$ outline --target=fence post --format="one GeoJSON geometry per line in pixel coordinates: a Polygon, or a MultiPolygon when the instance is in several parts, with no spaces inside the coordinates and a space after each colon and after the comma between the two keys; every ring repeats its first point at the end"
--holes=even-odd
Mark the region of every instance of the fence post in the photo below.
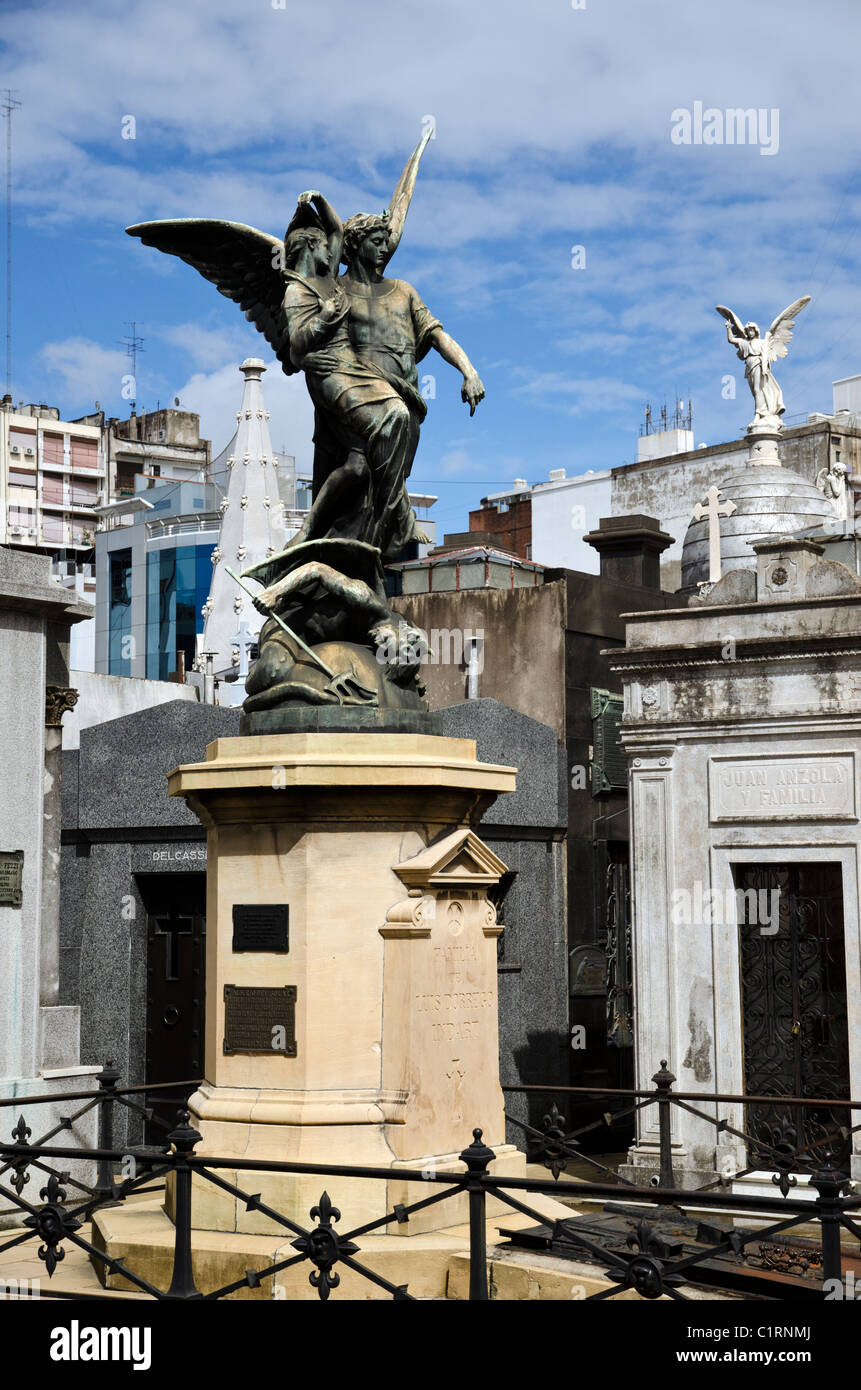
{"type": "Polygon", "coordinates": [[[822,1275],[824,1281],[835,1279],[842,1281],[843,1276],[840,1234],[840,1220],[842,1208],[841,1194],[848,1183],[848,1178],[836,1169],[832,1161],[831,1151],[826,1153],[824,1165],[810,1177],[810,1185],[816,1188],[819,1194],[816,1206],[821,1226],[821,1239],[823,1263],[822,1275]]]}
{"type": "MultiPolygon", "coordinates": [[[[112,1059],[108,1059],[96,1079],[102,1093],[99,1100],[98,1148],[112,1150],[114,1146],[113,1112],[116,1101],[115,1090],[120,1074],[112,1059]]],[[[103,1158],[98,1161],[98,1172],[95,1191],[101,1198],[115,1198],[117,1194],[113,1173],[113,1159],[103,1158]]]]}
{"type": "Polygon", "coordinates": [[[188,1299],[201,1297],[194,1282],[192,1263],[191,1228],[192,1182],[192,1171],[186,1160],[202,1137],[198,1131],[189,1125],[189,1111],[181,1108],[178,1112],[178,1126],[168,1134],[168,1142],[174,1146],[177,1157],[174,1167],[175,1179],[175,1241],[173,1270],[171,1284],[164,1297],[171,1299],[188,1299]]]}
{"type": "Polygon", "coordinates": [[[470,1254],[470,1278],[469,1301],[489,1301],[486,1261],[486,1208],[485,1187],[482,1180],[494,1155],[493,1151],[482,1143],[482,1130],[476,1127],[473,1131],[473,1143],[460,1154],[460,1159],[466,1164],[469,1176],[466,1186],[469,1196],[470,1254]]]}
{"type": "Polygon", "coordinates": [[[672,1102],[670,1098],[671,1088],[677,1077],[667,1069],[667,1059],[661,1059],[660,1069],[652,1078],[657,1090],[660,1160],[658,1183],[659,1188],[674,1188],[675,1184],[672,1162],[671,1113],[672,1102]]]}

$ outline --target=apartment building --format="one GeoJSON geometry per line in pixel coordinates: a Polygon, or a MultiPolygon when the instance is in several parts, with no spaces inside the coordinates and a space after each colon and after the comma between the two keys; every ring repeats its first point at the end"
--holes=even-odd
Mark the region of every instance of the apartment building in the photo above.
{"type": "Polygon", "coordinates": [[[14,406],[10,396],[4,396],[0,402],[0,543],[50,554],[57,560],[75,561],[92,548],[96,526],[93,510],[107,485],[106,462],[101,428],[95,425],[60,420],[58,408],[33,404],[14,406]]]}

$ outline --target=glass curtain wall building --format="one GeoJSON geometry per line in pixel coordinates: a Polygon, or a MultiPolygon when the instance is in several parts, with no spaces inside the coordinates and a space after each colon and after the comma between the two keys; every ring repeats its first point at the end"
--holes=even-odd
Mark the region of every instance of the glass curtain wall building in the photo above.
{"type": "Polygon", "coordinates": [[[95,671],[105,674],[167,680],[176,676],[180,652],[189,671],[196,656],[196,636],[204,631],[203,611],[212,579],[212,553],[217,543],[220,519],[214,486],[197,482],[172,482],[139,490],[131,499],[112,505],[96,538],[97,611],[95,671]]]}
{"type": "Polygon", "coordinates": [[[184,651],[186,670],[191,670],[196,654],[196,637],[203,629],[202,610],[208,596],[212,575],[211,554],[214,540],[210,537],[208,541],[149,550],[146,556],[147,611],[146,626],[146,678],[166,680],[176,673],[178,651],[184,651]]]}

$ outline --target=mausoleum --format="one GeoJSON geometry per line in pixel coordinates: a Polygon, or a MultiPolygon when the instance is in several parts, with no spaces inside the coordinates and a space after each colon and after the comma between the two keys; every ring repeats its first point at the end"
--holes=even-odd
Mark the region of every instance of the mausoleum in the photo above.
{"type": "MultiPolygon", "coordinates": [[[[746,1142],[685,1109],[673,1108],[673,1161],[677,1179],[689,1187],[766,1166],[765,1147],[782,1140],[815,1156],[830,1149],[837,1163],[861,1174],[861,1153],[845,1113],[824,1105],[800,1110],[779,1104],[780,1095],[848,1099],[861,1090],[861,972],[858,847],[861,740],[861,581],[848,567],[822,558],[823,548],[807,538],[777,537],[754,543],[750,568],[735,568],[685,607],[627,615],[627,646],[610,661],[624,688],[623,741],[630,763],[637,1086],[646,1086],[665,1058],[679,1091],[777,1097],[773,1103],[704,1102],[695,1109],[750,1136],[746,1142]]],[[[657,1168],[657,1121],[649,1110],[630,1153],[627,1173],[647,1182],[657,1168]]]]}

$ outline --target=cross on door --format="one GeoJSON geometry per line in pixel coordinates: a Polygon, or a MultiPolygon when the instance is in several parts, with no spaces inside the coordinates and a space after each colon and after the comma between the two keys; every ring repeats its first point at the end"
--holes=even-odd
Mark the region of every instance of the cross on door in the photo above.
{"type": "Polygon", "coordinates": [[[730,517],[737,509],[736,504],[730,500],[720,503],[721,489],[712,484],[706,495],[706,504],[697,503],[693,511],[693,518],[698,521],[707,518],[708,522],[709,548],[709,580],[712,584],[721,578],[720,517],[730,517]]]}
{"type": "Polygon", "coordinates": [[[171,911],[167,915],[154,918],[157,933],[167,937],[165,959],[165,978],[171,980],[179,980],[179,945],[178,936],[183,935],[191,935],[194,921],[192,916],[171,911]]]}

